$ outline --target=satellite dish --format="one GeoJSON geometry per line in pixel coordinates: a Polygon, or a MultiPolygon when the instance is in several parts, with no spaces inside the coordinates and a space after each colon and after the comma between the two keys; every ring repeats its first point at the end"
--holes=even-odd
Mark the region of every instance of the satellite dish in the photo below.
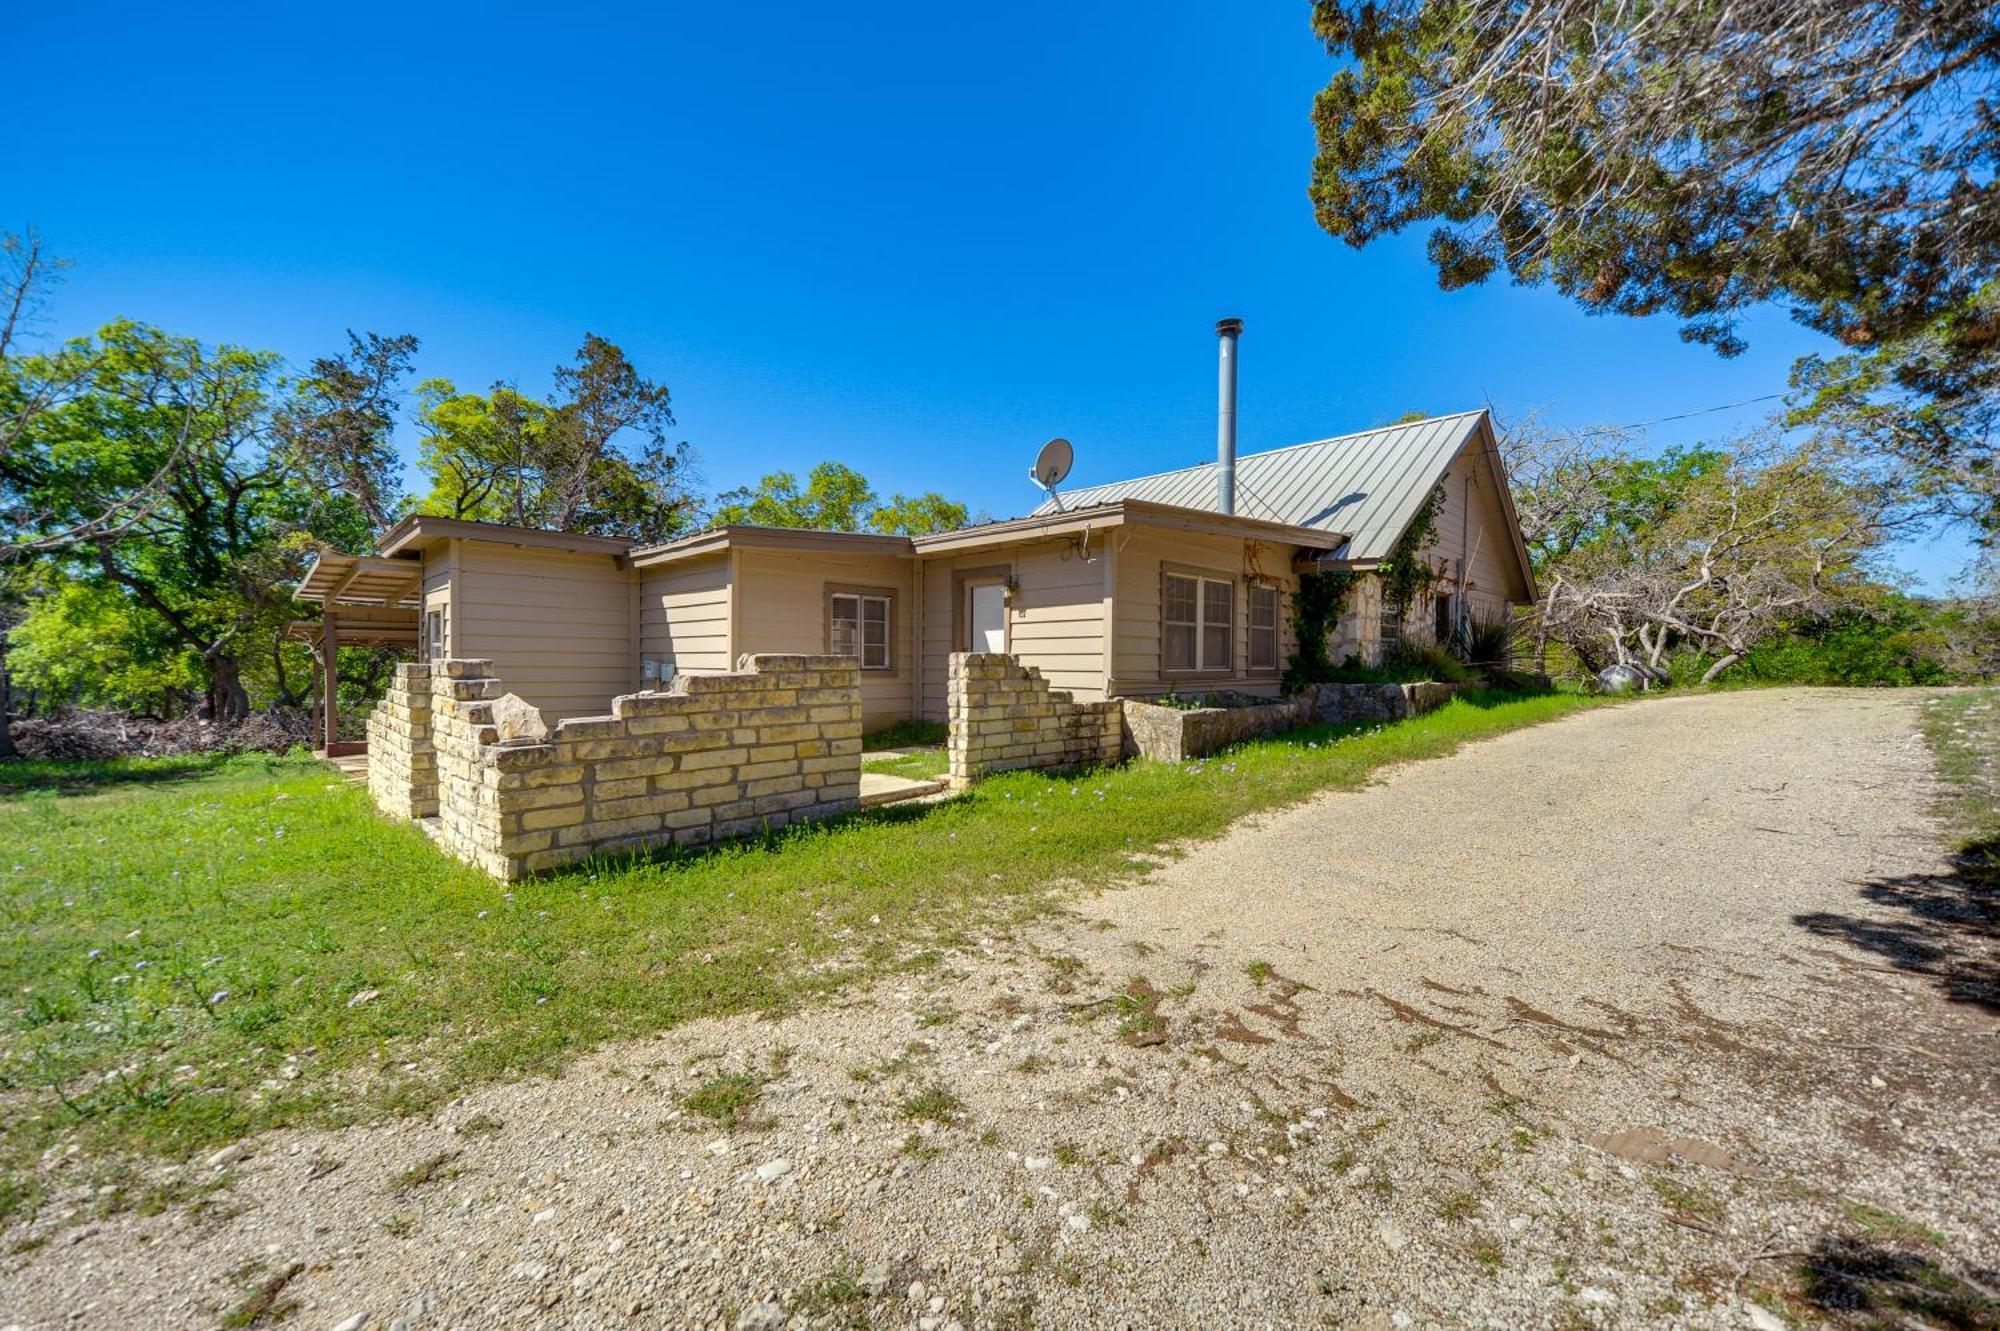
{"type": "Polygon", "coordinates": [[[1058,437],[1050,440],[1042,448],[1031,471],[1031,475],[1036,484],[1045,490],[1051,491],[1067,477],[1073,464],[1074,456],[1073,448],[1068,440],[1058,437]]]}

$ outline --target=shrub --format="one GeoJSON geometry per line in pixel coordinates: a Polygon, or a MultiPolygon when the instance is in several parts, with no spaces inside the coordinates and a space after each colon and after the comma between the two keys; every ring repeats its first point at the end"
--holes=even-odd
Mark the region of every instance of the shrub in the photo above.
{"type": "Polygon", "coordinates": [[[1492,617],[1476,617],[1471,620],[1465,641],[1465,660],[1471,664],[1493,670],[1504,670],[1512,667],[1513,625],[1511,619],[1503,615],[1492,617]]]}
{"type": "Polygon", "coordinates": [[[1471,682],[1477,675],[1446,649],[1433,643],[1405,638],[1389,645],[1384,651],[1380,668],[1385,679],[1391,682],[1471,682]]]}

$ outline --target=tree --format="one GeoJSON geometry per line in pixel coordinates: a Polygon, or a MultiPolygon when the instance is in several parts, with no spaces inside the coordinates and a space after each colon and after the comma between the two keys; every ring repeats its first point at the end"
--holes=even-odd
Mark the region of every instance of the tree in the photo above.
{"type": "MultiPolygon", "coordinates": [[[[1591,311],[1678,317],[1686,337],[1731,355],[1742,349],[1737,315],[1758,302],[1779,301],[1801,322],[1881,361],[1821,367],[1851,388],[1895,382],[1903,400],[1872,399],[1905,410],[1952,398],[1967,369],[1990,377],[2000,326],[1981,294],[2000,268],[2000,110],[1993,95],[2000,54],[2000,11],[1978,0],[1744,0],[1722,5],[1658,4],[1637,0],[1315,0],[1314,27],[1333,54],[1353,59],[1320,93],[1313,113],[1319,142],[1310,191],[1321,227],[1354,245],[1429,222],[1429,254],[1446,289],[1482,282],[1502,270],[1521,283],[1550,284],[1591,311]]],[[[1913,421],[1877,436],[1877,446],[1935,444],[1892,454],[1907,464],[1930,457],[1929,485],[1941,493],[1963,478],[1970,458],[1991,459],[1990,435],[1956,433],[1944,422],[1913,421]]],[[[1804,388],[1821,407],[1828,383],[1809,368],[1804,388]]],[[[1991,481],[1973,497],[1991,514],[1991,481]]]]}
{"type": "Polygon", "coordinates": [[[1996,465],[1994,442],[2000,409],[2000,283],[1981,292],[1968,306],[1947,312],[1916,333],[1871,350],[1832,357],[1807,356],[1795,365],[1792,376],[1794,397],[1788,423],[1810,430],[1816,437],[1862,448],[1891,465],[1912,491],[1910,498],[1977,527],[1989,546],[2000,533],[2000,465],[1996,465]]]}
{"type": "Polygon", "coordinates": [[[317,358],[294,386],[294,398],[275,413],[274,430],[286,463],[313,492],[327,496],[343,496],[357,505],[378,534],[394,523],[400,503],[399,462],[393,439],[401,382],[408,374],[419,344],[415,336],[358,335],[350,330],[346,354],[317,358]]]}
{"type": "Polygon", "coordinates": [[[1550,568],[1540,613],[1548,630],[1564,639],[1587,664],[1608,659],[1660,668],[1674,649],[1689,646],[1711,659],[1702,679],[1711,681],[1759,645],[1808,617],[1822,616],[1874,588],[1868,559],[1897,528],[1898,500],[1835,454],[1811,444],[1789,449],[1755,438],[1726,451],[1702,450],[1624,465],[1629,474],[1590,539],[1579,543],[1550,568]]]}
{"type": "MultiPolygon", "coordinates": [[[[79,614],[101,625],[119,622],[107,597],[120,603],[129,639],[158,634],[188,655],[203,682],[202,714],[224,721],[241,720],[250,706],[242,672],[243,654],[258,642],[276,643],[292,613],[288,589],[315,543],[364,549],[374,529],[359,486],[340,482],[330,491],[305,481],[296,448],[279,438],[283,421],[290,438],[315,440],[314,464],[328,479],[365,475],[381,442],[376,432],[315,419],[315,396],[293,397],[273,354],[226,346],[212,347],[123,320],[22,365],[21,381],[46,380],[52,359],[89,367],[76,390],[34,414],[4,460],[7,493],[21,504],[9,530],[10,544],[45,568],[50,588],[80,587],[83,592],[47,611],[73,624],[79,614]]],[[[327,411],[350,412],[353,395],[335,394],[327,411]]]]}
{"type": "Polygon", "coordinates": [[[969,525],[971,518],[967,505],[946,499],[935,491],[916,496],[895,494],[869,517],[870,526],[880,533],[914,536],[959,529],[969,525]]]}
{"type": "Polygon", "coordinates": [[[1549,282],[1595,310],[1679,316],[1691,338],[1735,350],[1734,313],[1761,300],[1786,300],[1798,319],[1849,344],[1868,345],[1912,331],[1973,296],[2000,260],[2000,193],[1993,86],[2000,32],[1992,6],[1972,0],[1749,0],[1727,5],[1657,5],[1638,0],[1316,0],[1313,23],[1331,52],[1355,57],[1321,92],[1314,112],[1320,147],[1311,190],[1323,227],[1357,244],[1416,222],[1435,221],[1430,252],[1447,287],[1481,281],[1503,267],[1520,281],[1549,282]]]}
{"type": "Polygon", "coordinates": [[[744,487],[718,495],[713,520],[717,526],[744,525],[836,531],[861,531],[878,501],[872,487],[860,473],[840,462],[818,463],[809,474],[805,490],[800,490],[795,473],[780,471],[764,475],[755,487],[744,487]]]}
{"type": "Polygon", "coordinates": [[[558,402],[545,403],[501,382],[486,395],[462,392],[447,380],[430,380],[419,386],[420,462],[432,483],[419,511],[454,517],[661,541],[691,527],[699,507],[692,488],[694,457],[687,444],[670,442],[666,433],[674,424],[667,387],[642,379],[617,346],[594,335],[587,335],[572,364],[555,369],[558,402]]]}
{"type": "Polygon", "coordinates": [[[968,508],[933,491],[917,496],[893,495],[887,504],[881,503],[865,476],[844,464],[830,461],[815,465],[802,491],[793,472],[775,472],[762,477],[756,487],[746,487],[720,494],[713,517],[715,525],[747,525],[839,531],[873,531],[885,534],[917,535],[963,527],[970,521],[968,508]]]}

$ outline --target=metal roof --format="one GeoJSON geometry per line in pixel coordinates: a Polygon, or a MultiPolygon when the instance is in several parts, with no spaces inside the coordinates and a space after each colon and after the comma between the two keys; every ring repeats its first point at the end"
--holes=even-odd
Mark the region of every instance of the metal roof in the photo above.
{"type": "MultiPolygon", "coordinates": [[[[1485,420],[1482,410],[1404,423],[1263,452],[1239,455],[1236,472],[1236,510],[1239,515],[1351,535],[1332,557],[1366,562],[1386,557],[1424,499],[1485,420]]],[[[1070,509],[1129,499],[1218,512],[1216,464],[1212,462],[1134,479],[1063,491],[1060,507],[1070,509]]],[[[1037,516],[1057,511],[1055,501],[1046,501],[1034,511],[1037,516]]]]}

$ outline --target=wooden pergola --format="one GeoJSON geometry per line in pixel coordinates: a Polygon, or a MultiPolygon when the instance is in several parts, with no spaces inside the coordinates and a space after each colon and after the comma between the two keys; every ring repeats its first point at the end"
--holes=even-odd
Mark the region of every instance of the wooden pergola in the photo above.
{"type": "Polygon", "coordinates": [[[325,609],[319,619],[293,621],[287,636],[312,644],[321,662],[321,719],[323,751],[328,756],[366,752],[366,742],[342,741],[338,738],[337,649],[343,645],[419,645],[423,572],[422,559],[347,555],[323,548],[294,592],[295,599],[320,602],[325,609]]]}

